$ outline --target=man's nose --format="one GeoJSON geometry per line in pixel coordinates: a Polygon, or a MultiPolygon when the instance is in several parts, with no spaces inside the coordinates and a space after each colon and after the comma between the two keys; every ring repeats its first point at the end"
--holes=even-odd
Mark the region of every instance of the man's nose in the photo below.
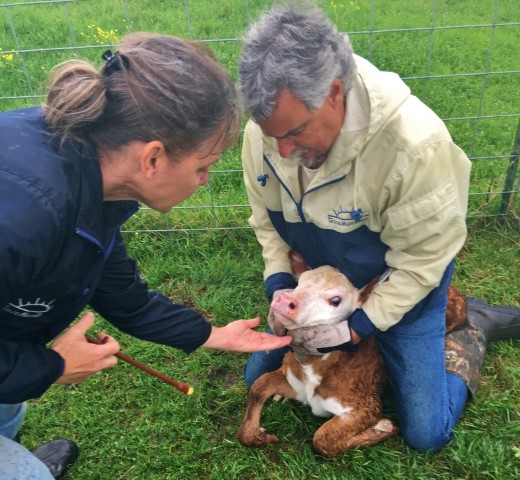
{"type": "Polygon", "coordinates": [[[276,142],[278,143],[278,147],[279,153],[281,157],[285,158],[287,157],[297,149],[297,146],[294,140],[288,139],[280,139],[276,142]]]}

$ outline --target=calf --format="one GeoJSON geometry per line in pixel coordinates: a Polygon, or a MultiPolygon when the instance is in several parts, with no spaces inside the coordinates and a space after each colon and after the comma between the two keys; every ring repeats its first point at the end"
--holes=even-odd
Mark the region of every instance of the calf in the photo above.
{"type": "MultiPolygon", "coordinates": [[[[277,441],[277,437],[265,431],[260,425],[261,412],[266,400],[274,395],[296,400],[309,405],[316,416],[331,417],[314,433],[313,446],[317,452],[326,457],[334,457],[353,447],[375,444],[398,433],[399,429],[389,419],[383,418],[380,395],[387,380],[384,363],[375,338],[367,338],[358,343],[358,352],[335,351],[321,356],[303,355],[288,351],[279,370],[262,375],[252,386],[245,415],[238,434],[239,441],[246,446],[261,446],[277,441]]],[[[360,306],[376,282],[360,290],[355,288],[339,270],[328,266],[302,272],[303,260],[293,252],[291,260],[298,285],[293,292],[283,292],[272,301],[271,310],[275,318],[273,326],[276,334],[283,335],[288,330],[305,327],[336,324],[349,317],[354,310],[360,306]]],[[[466,301],[454,288],[450,287],[447,329],[451,330],[462,326],[466,319],[466,301]]]]}

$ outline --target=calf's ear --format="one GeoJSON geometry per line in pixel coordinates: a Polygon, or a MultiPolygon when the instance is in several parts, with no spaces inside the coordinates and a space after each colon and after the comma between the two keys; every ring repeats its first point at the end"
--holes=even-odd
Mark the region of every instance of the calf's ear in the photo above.
{"type": "Polygon", "coordinates": [[[304,259],[301,253],[291,249],[288,254],[289,259],[293,276],[297,282],[302,273],[311,269],[304,259]]]}
{"type": "Polygon", "coordinates": [[[379,280],[380,276],[378,276],[373,279],[366,285],[360,289],[360,295],[359,299],[360,303],[364,303],[377,284],[379,280]]]}

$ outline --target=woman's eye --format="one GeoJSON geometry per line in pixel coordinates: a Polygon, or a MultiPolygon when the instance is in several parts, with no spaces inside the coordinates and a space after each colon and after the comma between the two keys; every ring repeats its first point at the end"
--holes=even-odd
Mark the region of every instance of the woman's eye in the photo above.
{"type": "Polygon", "coordinates": [[[329,304],[334,307],[338,307],[340,305],[341,301],[341,297],[337,296],[335,296],[330,299],[329,300],[329,304]]]}

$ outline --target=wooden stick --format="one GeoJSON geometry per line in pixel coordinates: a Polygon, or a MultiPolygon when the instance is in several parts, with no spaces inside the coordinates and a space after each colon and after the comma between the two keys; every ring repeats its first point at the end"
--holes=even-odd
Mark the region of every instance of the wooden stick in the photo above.
{"type": "MultiPolygon", "coordinates": [[[[193,394],[193,388],[189,385],[175,380],[163,374],[140,362],[120,352],[116,352],[115,356],[120,359],[142,370],[155,377],[160,379],[166,383],[173,386],[183,393],[189,395],[193,394]]],[[[98,344],[104,344],[101,340],[86,335],[86,338],[89,343],[98,344]]]]}

